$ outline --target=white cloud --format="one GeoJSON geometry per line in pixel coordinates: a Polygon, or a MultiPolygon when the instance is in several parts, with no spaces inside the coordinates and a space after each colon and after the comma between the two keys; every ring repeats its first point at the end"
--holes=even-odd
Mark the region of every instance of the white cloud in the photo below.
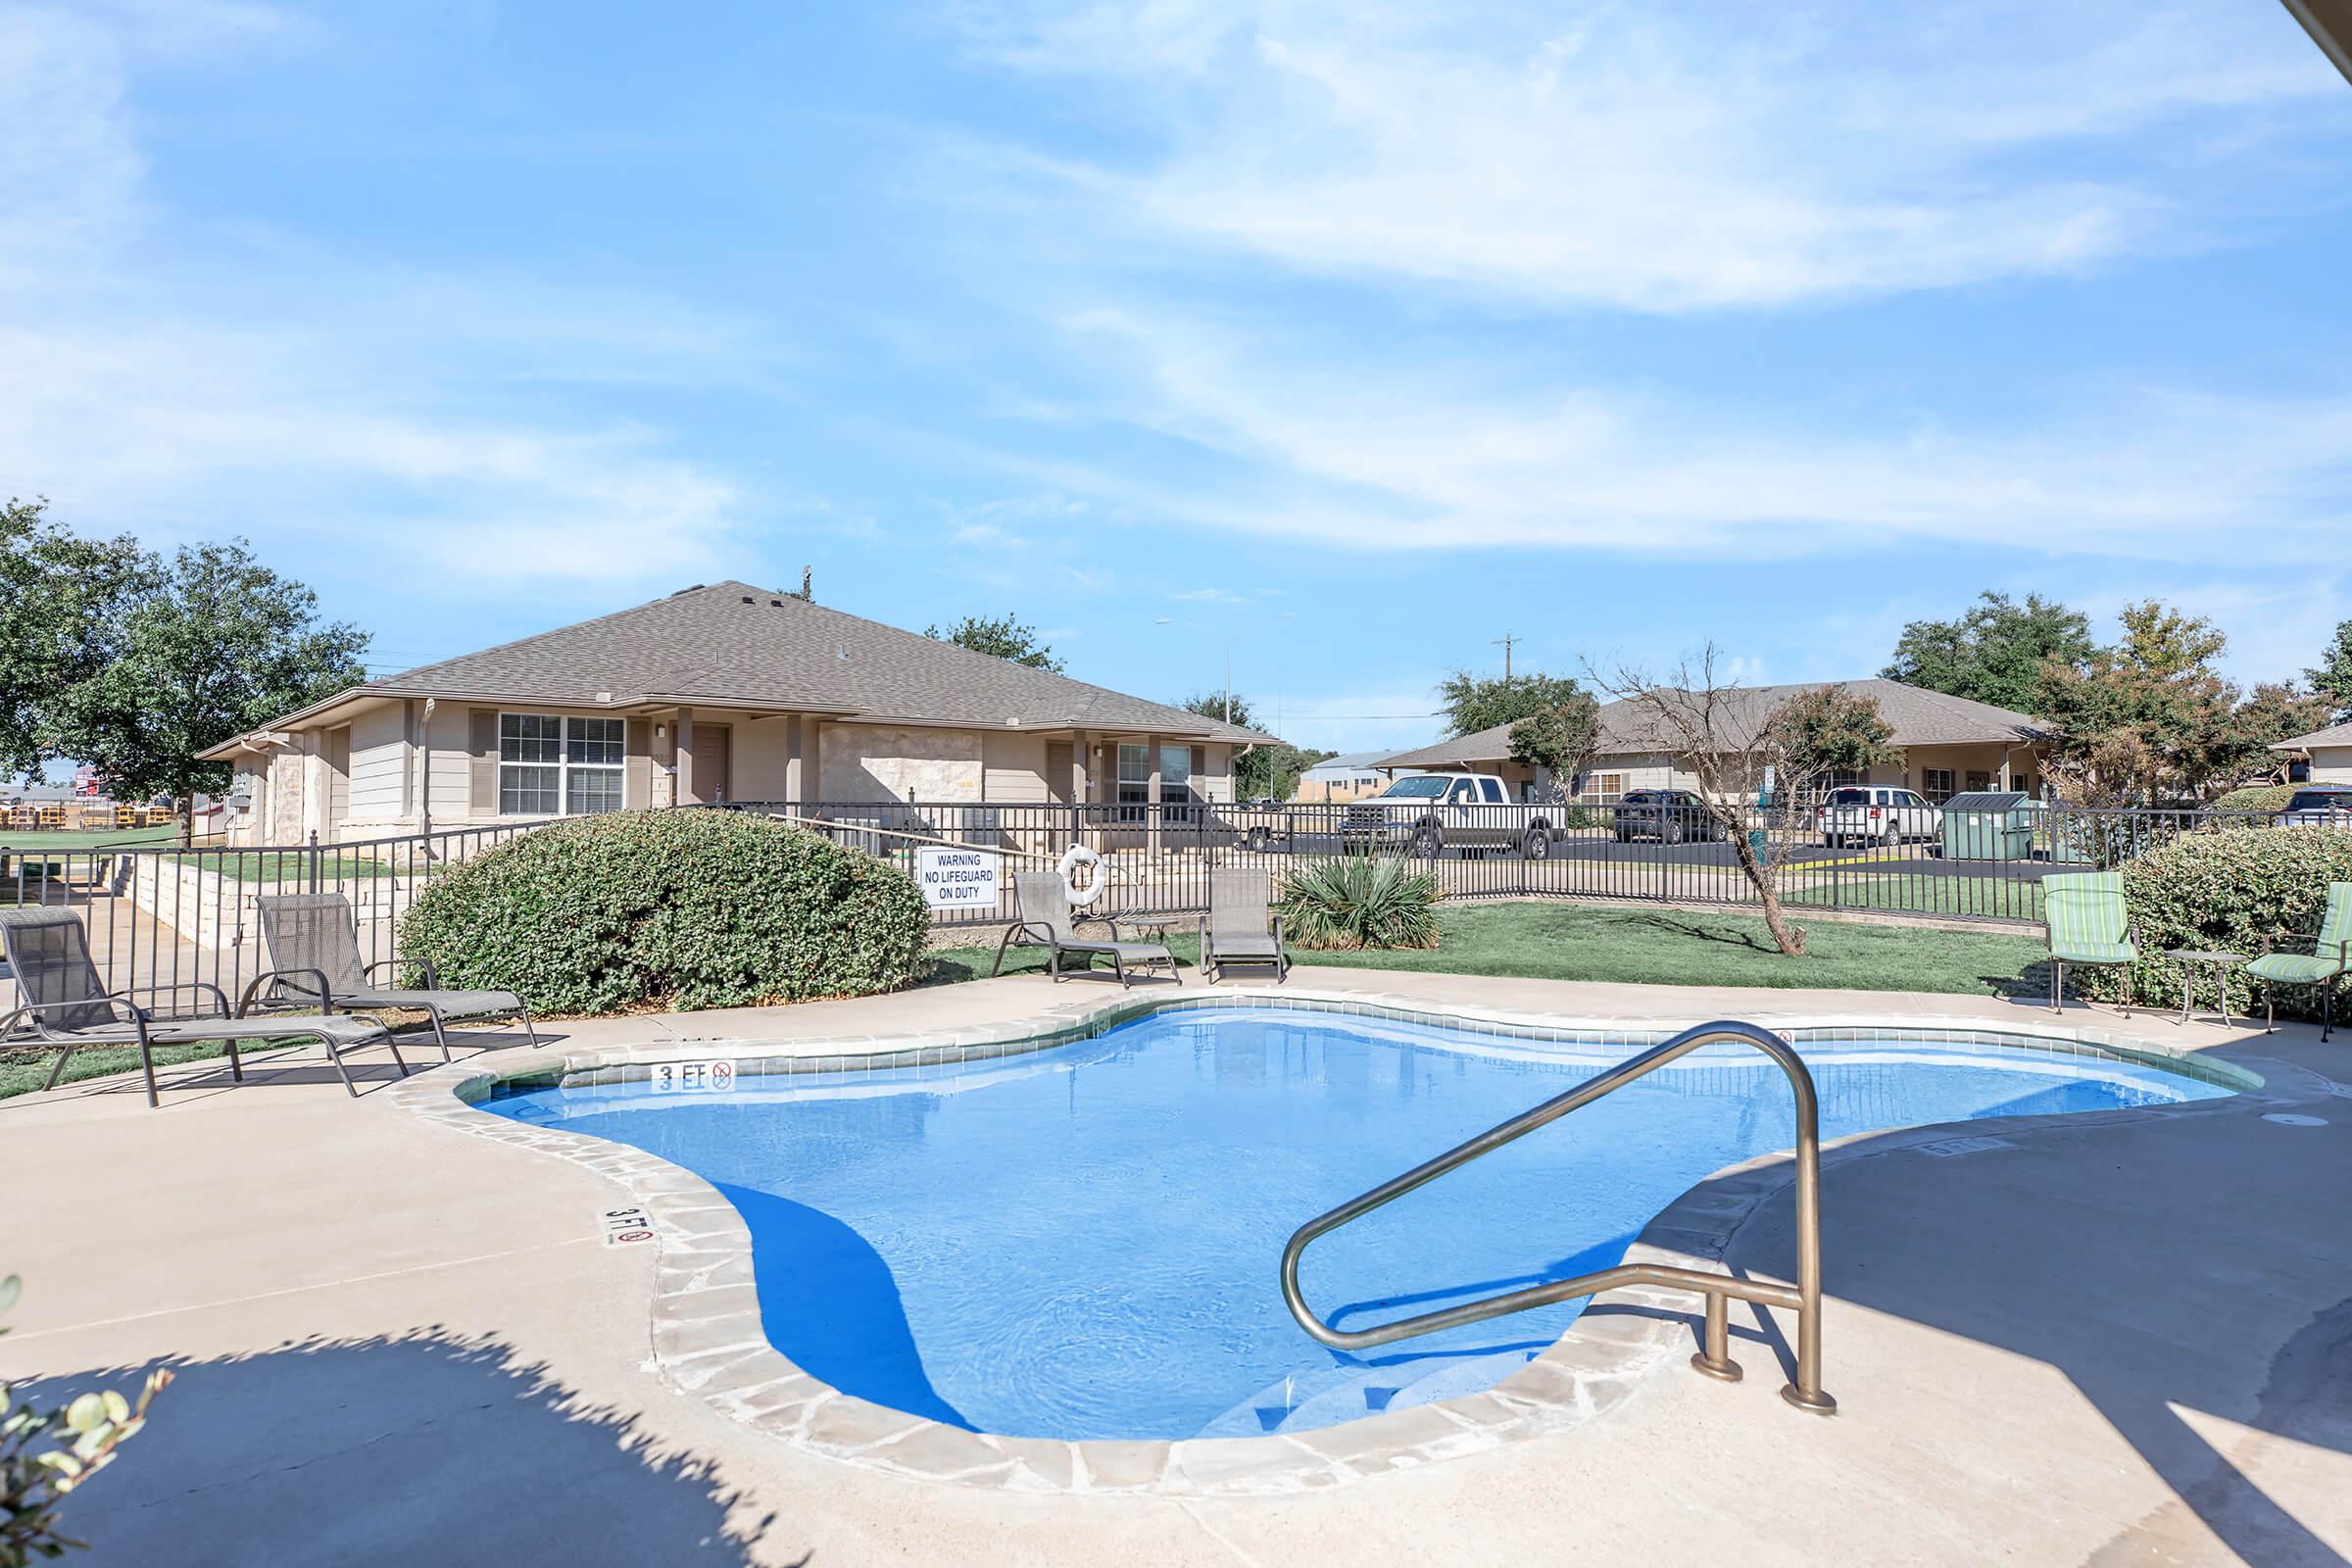
{"type": "Polygon", "coordinates": [[[1592,303],[1648,311],[1779,305],[2066,270],[2148,245],[2207,242],[2175,229],[2176,185],[2141,176],[2157,154],[2138,145],[2151,122],[2220,108],[2236,114],[2310,101],[2326,114],[2342,86],[2286,17],[2214,3],[2154,10],[2122,0],[2055,7],[2038,3],[1950,10],[1843,4],[1789,13],[1740,6],[1691,12],[1613,5],[1359,5],[1298,0],[1233,6],[1091,3],[989,7],[968,19],[978,52],[1004,66],[1098,87],[1146,151],[1121,164],[1020,149],[1001,155],[1004,174],[1064,189],[1073,208],[1108,206],[1138,230],[1258,255],[1309,271],[1433,283],[1546,305],[1592,303]],[[2101,155],[2073,173],[2056,172],[2060,152],[2088,143],[2101,155]]]}
{"type": "Polygon", "coordinates": [[[1239,529],[1397,550],[1528,546],[1756,559],[1899,551],[1907,539],[2189,561],[2239,561],[2246,545],[2232,528],[2259,527],[2266,561],[2334,563],[2352,515],[2340,476],[2352,460],[2352,398],[2278,403],[2146,391],[2046,425],[1963,433],[1908,424],[1827,433],[1779,422],[1771,410],[1731,415],[1600,387],[1558,386],[1546,393],[1491,385],[1477,366],[1390,365],[1375,357],[1240,337],[1198,321],[1101,312],[1075,317],[1068,326],[1134,388],[1112,405],[1130,422],[1249,462],[1257,475],[1205,491],[1145,490],[1112,473],[1097,478],[1125,507],[1239,529]]]}
{"type": "Polygon", "coordinates": [[[12,492],[48,495],[71,527],[135,531],[157,542],[228,533],[340,540],[375,559],[431,567],[445,591],[495,578],[627,580],[718,569],[752,505],[734,481],[677,453],[662,431],[624,416],[565,415],[561,397],[516,398],[514,388],[707,384],[754,375],[769,353],[743,325],[661,299],[508,273],[463,274],[360,263],[267,231],[175,223],[150,205],[129,90],[136,74],[207,55],[302,42],[309,24],[273,7],[214,1],[115,0],[107,4],[0,12],[0,99],[11,104],[11,135],[0,138],[0,467],[12,492]]]}

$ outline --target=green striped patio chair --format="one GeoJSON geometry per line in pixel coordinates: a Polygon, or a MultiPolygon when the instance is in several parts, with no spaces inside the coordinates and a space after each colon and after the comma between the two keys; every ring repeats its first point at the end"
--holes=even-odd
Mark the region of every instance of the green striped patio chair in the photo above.
{"type": "Polygon", "coordinates": [[[2051,1003],[2054,1011],[2060,1010],[2066,965],[2119,967],[2127,971],[2123,1006],[2131,1005],[2130,969],[2139,959],[2135,933],[2130,921],[2122,875],[2119,871],[2046,876],[2042,882],[2052,970],[2051,1003]]]}
{"type": "Polygon", "coordinates": [[[2313,951],[2310,955],[2277,951],[2280,940],[2300,945],[2307,939],[2288,938],[2267,942],[2263,953],[2248,965],[2247,974],[2264,981],[2267,1006],[2266,1033],[2275,1027],[2275,988],[2279,985],[2315,985],[2321,988],[2323,1008],[2323,1042],[2331,1034],[2333,994],[2337,981],[2352,968],[2352,882],[2331,882],[2320,930],[2310,941],[2313,951]]]}

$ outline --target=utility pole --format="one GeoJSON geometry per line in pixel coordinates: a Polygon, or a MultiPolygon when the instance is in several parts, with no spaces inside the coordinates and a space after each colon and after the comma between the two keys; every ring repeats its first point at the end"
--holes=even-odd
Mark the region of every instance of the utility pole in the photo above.
{"type": "Polygon", "coordinates": [[[1506,683],[1511,679],[1512,668],[1511,656],[1513,647],[1517,641],[1523,640],[1514,633],[1507,632],[1493,642],[1503,648],[1505,661],[1504,671],[1504,679],[1506,683]]]}

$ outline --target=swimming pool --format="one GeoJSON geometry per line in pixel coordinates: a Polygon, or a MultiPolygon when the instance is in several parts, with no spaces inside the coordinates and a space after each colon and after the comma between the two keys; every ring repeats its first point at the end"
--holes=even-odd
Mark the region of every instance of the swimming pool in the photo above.
{"type": "MultiPolygon", "coordinates": [[[[734,1203],[750,1230],[762,1330],[775,1348],[820,1380],[875,1403],[973,1431],[1041,1438],[1188,1438],[1295,1432],[1464,1395],[1498,1383],[1562,1333],[1582,1309],[1576,1301],[1352,1355],[1317,1347],[1288,1316],[1274,1276],[1284,1240],[1302,1221],[1457,1141],[1617,1063],[1636,1048],[1624,1042],[1577,1045],[1342,1012],[1241,1005],[1158,1010],[1083,1041],[1024,1054],[934,1067],[741,1078],[728,1093],[663,1094],[643,1083],[519,1090],[483,1102],[494,1114],[628,1144],[701,1175],[734,1203]]],[[[1779,1068],[1751,1051],[1720,1046],[1694,1054],[1329,1237],[1307,1255],[1304,1291],[1336,1327],[1348,1329],[1616,1262],[1649,1218],[1714,1169],[1793,1142],[1790,1101],[1779,1068]]],[[[1890,1038],[1798,1045],[1818,1082],[1824,1138],[1929,1123],[2184,1102],[2228,1092],[2192,1078],[2091,1054],[1890,1038]]]]}

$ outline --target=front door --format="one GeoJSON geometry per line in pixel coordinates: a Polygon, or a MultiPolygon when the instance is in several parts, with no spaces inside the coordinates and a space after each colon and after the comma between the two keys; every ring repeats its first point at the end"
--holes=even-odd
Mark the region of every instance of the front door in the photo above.
{"type": "Polygon", "coordinates": [[[689,792],[690,801],[700,804],[723,802],[730,798],[731,768],[731,726],[706,725],[698,721],[693,727],[689,792]]]}

